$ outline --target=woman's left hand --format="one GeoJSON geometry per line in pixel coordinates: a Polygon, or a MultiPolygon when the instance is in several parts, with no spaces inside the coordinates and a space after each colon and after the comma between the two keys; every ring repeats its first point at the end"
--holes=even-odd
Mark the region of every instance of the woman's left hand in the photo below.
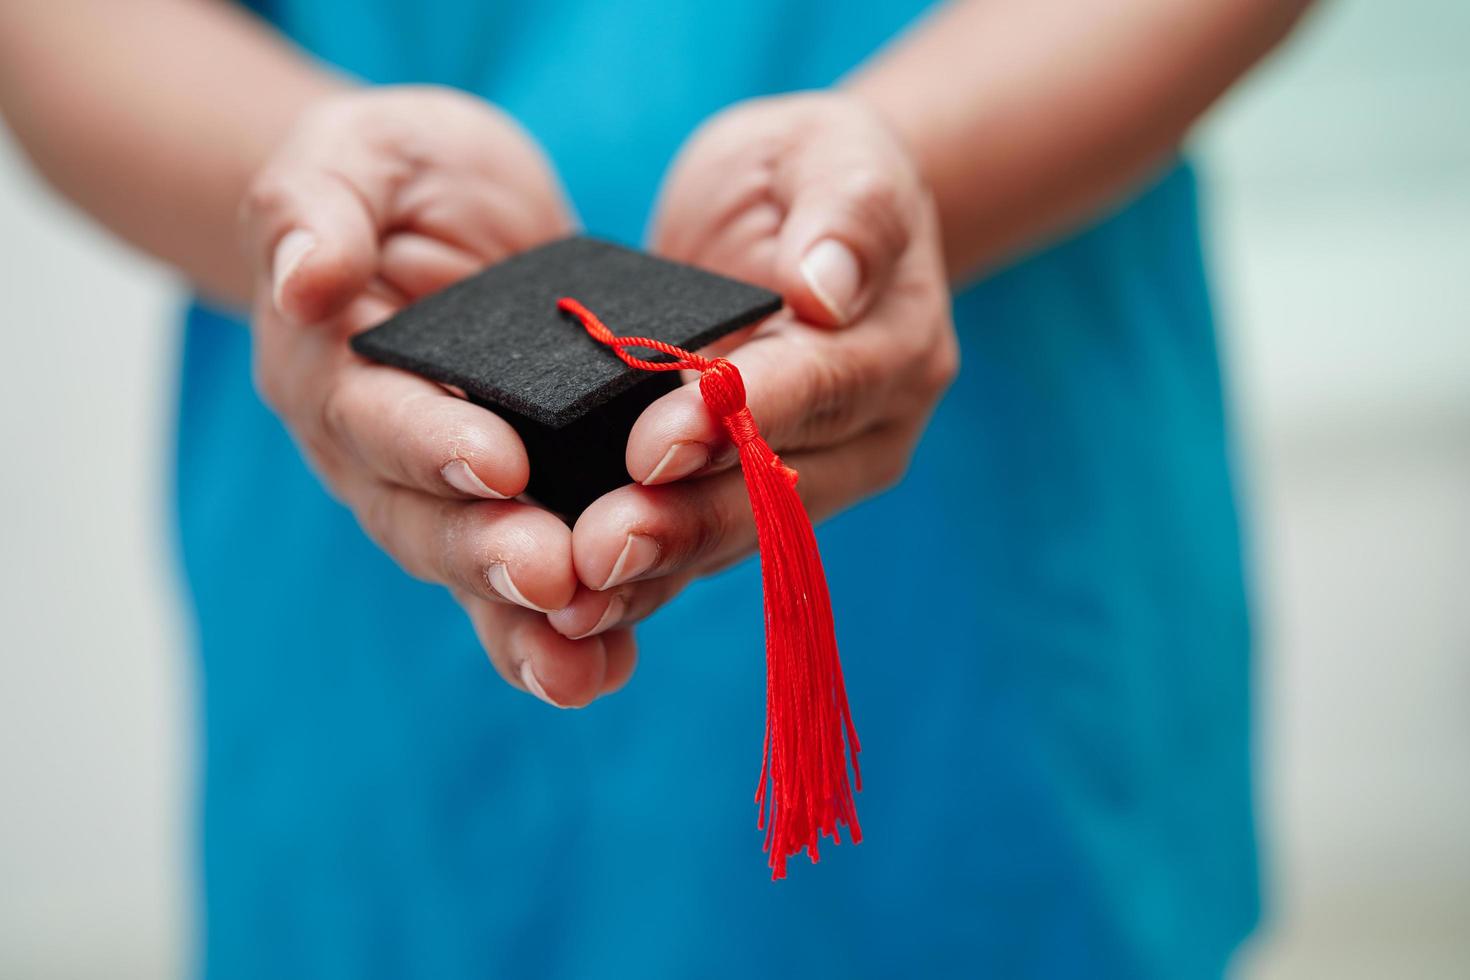
{"type": "MultiPolygon", "coordinates": [[[[947,281],[934,206],[906,152],[880,121],[857,100],[838,94],[812,94],[753,101],[724,111],[694,134],[667,178],[653,237],[654,249],[665,256],[768,286],[782,294],[788,306],[723,354],[742,370],[751,411],[765,439],[801,476],[798,488],[814,520],[829,516],[899,481],[932,410],[958,368],[947,281]]],[[[551,614],[552,625],[568,636],[581,637],[637,622],[695,578],[749,555],[756,545],[754,524],[735,453],[701,398],[697,383],[689,383],[659,400],[639,417],[626,448],[629,473],[636,482],[603,496],[582,514],[573,530],[573,560],[582,585],[570,606],[551,614]]]]}

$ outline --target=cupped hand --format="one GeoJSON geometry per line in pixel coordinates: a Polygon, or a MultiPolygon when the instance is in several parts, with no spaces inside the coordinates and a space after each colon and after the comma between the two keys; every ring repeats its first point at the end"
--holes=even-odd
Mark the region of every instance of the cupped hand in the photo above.
{"type": "MultiPolygon", "coordinates": [[[[742,370],[751,410],[766,440],[800,475],[799,492],[818,521],[894,484],[903,474],[929,416],[959,366],[935,208],[909,156],[878,119],[857,100],[836,93],[781,97],[742,104],[712,119],[690,140],[667,177],[652,241],[665,256],[763,284],[782,293],[788,306],[724,354],[742,370]]],[[[692,382],[656,401],[637,421],[627,447],[627,467],[636,483],[600,497],[579,517],[572,535],[573,559],[582,588],[550,621],[568,637],[622,629],[653,611],[691,580],[750,554],[757,541],[744,483],[726,436],[692,382]]]]}
{"type": "Polygon", "coordinates": [[[574,225],[558,183],[535,143],[502,112],[469,96],[439,88],[370,89],[333,97],[308,108],[253,183],[241,211],[256,281],[253,320],[256,384],[265,401],[278,413],[331,493],[351,508],[367,532],[410,574],[448,586],[468,612],[493,663],[509,682],[559,706],[582,705],[624,683],[636,657],[630,633],[616,630],[585,640],[570,640],[550,627],[545,613],[568,605],[576,589],[569,530],[560,518],[514,499],[528,483],[528,460],[518,437],[505,421],[422,378],[362,360],[349,349],[348,339],[412,301],[504,257],[567,233],[574,225]]]}

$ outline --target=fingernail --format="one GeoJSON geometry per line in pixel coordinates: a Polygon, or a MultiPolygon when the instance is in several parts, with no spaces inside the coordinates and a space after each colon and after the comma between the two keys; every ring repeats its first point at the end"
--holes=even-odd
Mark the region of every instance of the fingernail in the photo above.
{"type": "Polygon", "coordinates": [[[659,549],[658,543],[651,537],[639,534],[630,534],[607,579],[598,591],[606,590],[641,575],[650,569],[658,557],[659,549]]]}
{"type": "Polygon", "coordinates": [[[548,695],[536,676],[530,661],[528,660],[522,663],[520,673],[523,684],[531,694],[548,704],[558,708],[565,708],[566,706],[559,704],[548,695]]]}
{"type": "Polygon", "coordinates": [[[849,310],[856,298],[860,285],[861,269],[857,258],[850,248],[835,239],[828,238],[820,241],[809,250],[800,265],[800,273],[812,293],[837,321],[845,322],[849,310]]]}
{"type": "Polygon", "coordinates": [[[599,634],[621,620],[626,608],[626,603],[621,595],[614,595],[609,602],[603,614],[592,628],[569,639],[580,639],[599,634]]]}
{"type": "Polygon", "coordinates": [[[273,258],[273,302],[277,311],[284,313],[283,304],[283,291],[286,284],[305,258],[318,245],[315,236],[309,231],[297,228],[287,233],[277,244],[273,258]]]}
{"type": "Polygon", "coordinates": [[[504,500],[509,498],[486,485],[474,472],[467,462],[461,459],[453,459],[441,468],[441,475],[452,488],[462,493],[488,499],[504,500]]]}
{"type": "Polygon", "coordinates": [[[692,474],[707,464],[710,457],[708,448],[700,442],[676,442],[669,448],[651,473],[642,481],[643,485],[653,485],[663,482],[670,482],[692,474]]]}
{"type": "Polygon", "coordinates": [[[578,620],[578,602],[573,603],[548,615],[548,620],[554,629],[570,640],[578,640],[590,637],[602,632],[621,621],[626,609],[626,601],[622,593],[599,593],[607,596],[607,603],[599,619],[593,626],[574,634],[568,631],[573,623],[578,620]]]}
{"type": "Polygon", "coordinates": [[[539,612],[548,613],[552,611],[534,604],[525,597],[516,586],[504,563],[493,563],[486,568],[485,576],[489,587],[497,594],[508,601],[539,612]]]}

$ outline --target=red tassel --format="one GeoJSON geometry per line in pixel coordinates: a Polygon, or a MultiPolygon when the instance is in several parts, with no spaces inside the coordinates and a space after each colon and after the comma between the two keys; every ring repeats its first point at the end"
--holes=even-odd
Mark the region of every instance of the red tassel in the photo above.
{"type": "Polygon", "coordinates": [[[859,743],[849,712],[825,577],[811,522],[796,491],[797,476],[762,439],[746,403],[743,382],[736,366],[722,358],[708,358],[650,338],[616,336],[576,299],[561,298],[557,308],[575,317],[593,338],[610,347],[629,366],[648,371],[699,370],[701,394],[738,449],[757,530],[765,604],[767,677],[767,716],[762,772],[755,797],[773,879],[784,878],[787,858],[805,849],[813,862],[817,862],[819,838],[824,833],[840,844],[839,824],[846,824],[854,843],[861,840],[848,764],[860,792],[859,743]],[[673,359],[651,362],[629,354],[629,348],[650,349],[673,359]]]}

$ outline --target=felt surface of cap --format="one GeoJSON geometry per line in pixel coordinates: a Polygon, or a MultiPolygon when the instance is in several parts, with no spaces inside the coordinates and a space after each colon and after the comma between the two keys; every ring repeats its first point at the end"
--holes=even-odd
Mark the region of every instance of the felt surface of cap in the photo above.
{"type": "Polygon", "coordinates": [[[577,322],[559,312],[555,304],[562,295],[579,299],[619,335],[651,337],[694,350],[778,310],[782,300],[768,290],[591,238],[575,237],[554,242],[511,258],[406,307],[390,319],[352,339],[354,349],[365,356],[463,389],[475,401],[519,414],[540,425],[558,429],[589,415],[652,375],[627,367],[606,347],[592,339],[577,322]]]}

